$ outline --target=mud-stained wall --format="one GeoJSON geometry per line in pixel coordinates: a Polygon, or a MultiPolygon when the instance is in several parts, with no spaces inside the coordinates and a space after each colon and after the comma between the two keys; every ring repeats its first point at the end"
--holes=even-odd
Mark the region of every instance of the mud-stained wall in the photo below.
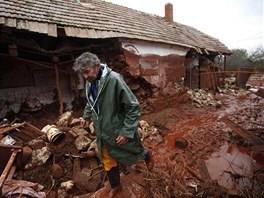
{"type": "Polygon", "coordinates": [[[129,72],[134,76],[140,76],[144,78],[150,83],[156,86],[161,88],[166,86],[168,82],[174,82],[180,80],[184,77],[185,73],[184,62],[184,56],[172,55],[167,56],[151,55],[137,55],[125,50],[124,53],[127,63],[129,66],[129,72]]]}
{"type": "Polygon", "coordinates": [[[122,48],[124,49],[124,53],[126,61],[129,66],[128,71],[134,76],[140,76],[146,79],[150,83],[156,86],[161,88],[166,86],[170,82],[174,82],[182,79],[185,75],[185,69],[184,64],[185,56],[188,50],[187,48],[179,47],[173,47],[169,45],[161,44],[154,44],[150,42],[132,41],[126,41],[122,41],[122,48]]]}
{"type": "MultiPolygon", "coordinates": [[[[162,88],[172,86],[174,82],[184,77],[184,61],[186,53],[189,49],[162,44],[156,44],[151,42],[135,41],[132,42],[125,39],[123,43],[119,39],[82,41],[73,39],[72,42],[77,44],[71,47],[75,52],[69,56],[66,54],[61,54],[61,61],[69,62],[65,65],[58,66],[65,72],[68,71],[70,72],[74,59],[82,53],[82,45],[84,45],[87,51],[97,54],[101,61],[107,63],[110,68],[123,75],[127,83],[138,98],[143,110],[148,108],[148,112],[151,111],[148,99],[152,97],[157,97],[160,93],[163,94],[163,90],[158,89],[155,87],[162,88]]],[[[0,51],[6,55],[1,56],[0,87],[0,118],[3,118],[4,114],[11,111],[17,113],[20,109],[22,103],[26,100],[37,99],[43,104],[49,104],[58,101],[55,73],[54,69],[32,64],[30,63],[35,62],[51,65],[51,57],[24,53],[22,51],[28,49],[23,45],[18,47],[19,55],[18,59],[9,55],[7,48],[0,51]],[[28,63],[20,59],[29,60],[28,63]],[[3,59],[2,57],[8,57],[3,59]]],[[[73,105],[77,95],[83,97],[84,95],[83,86],[79,87],[75,85],[70,75],[59,71],[60,79],[60,87],[62,94],[63,103],[68,106],[64,110],[71,109],[71,105],[73,105]]],[[[35,43],[42,43],[42,40],[36,40],[35,43]]],[[[37,48],[31,50],[38,54],[37,48]]],[[[43,37],[43,40],[49,40],[50,38],[43,37]]],[[[56,41],[50,41],[51,44],[56,41]]],[[[46,51],[51,49],[45,48],[46,51]]]]}

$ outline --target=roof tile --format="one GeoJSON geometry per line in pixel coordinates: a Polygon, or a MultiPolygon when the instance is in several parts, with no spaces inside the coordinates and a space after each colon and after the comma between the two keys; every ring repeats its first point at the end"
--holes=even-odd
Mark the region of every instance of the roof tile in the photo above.
{"type": "Polygon", "coordinates": [[[3,16],[5,19],[5,25],[35,31],[53,36],[57,36],[57,25],[64,27],[67,35],[85,38],[105,38],[120,37],[160,42],[179,45],[189,47],[206,49],[209,51],[225,53],[230,53],[229,49],[217,39],[203,33],[192,27],[184,25],[179,23],[166,21],[163,17],[156,16],[100,0],[89,0],[89,3],[80,3],[75,0],[16,0],[0,0],[0,12],[1,22],[3,25],[3,16]],[[32,27],[27,22],[36,22],[32,27]],[[15,19],[21,19],[20,23],[17,23],[15,19]],[[48,28],[46,31],[41,28],[48,28]],[[38,21],[40,24],[36,25],[38,21]]]}

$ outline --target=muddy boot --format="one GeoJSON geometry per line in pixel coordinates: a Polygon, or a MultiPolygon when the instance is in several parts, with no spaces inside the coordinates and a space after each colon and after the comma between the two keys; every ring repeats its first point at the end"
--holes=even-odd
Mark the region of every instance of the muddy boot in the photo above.
{"type": "Polygon", "coordinates": [[[121,191],[122,191],[122,187],[120,183],[120,176],[119,169],[118,167],[114,167],[109,171],[107,171],[107,174],[109,182],[111,186],[111,189],[109,193],[109,198],[113,198],[114,197],[121,191]]]}
{"type": "Polygon", "coordinates": [[[145,159],[144,159],[148,170],[151,171],[153,168],[154,167],[154,163],[151,151],[147,149],[144,149],[143,154],[145,157],[145,159]]]}

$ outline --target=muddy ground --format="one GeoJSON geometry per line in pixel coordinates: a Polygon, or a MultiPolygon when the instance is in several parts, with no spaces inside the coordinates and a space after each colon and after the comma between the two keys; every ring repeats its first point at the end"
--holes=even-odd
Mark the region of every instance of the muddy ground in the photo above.
{"type": "MultiPolygon", "coordinates": [[[[144,146],[150,148],[153,153],[155,164],[153,171],[149,172],[146,168],[143,161],[131,167],[121,173],[121,178],[123,185],[123,190],[117,197],[211,197],[225,197],[229,196],[246,197],[264,197],[264,154],[260,152],[254,152],[249,148],[254,145],[242,138],[224,123],[221,118],[226,117],[264,141],[264,98],[257,96],[249,87],[244,89],[237,89],[229,90],[225,93],[216,93],[213,97],[222,102],[220,107],[206,106],[198,108],[187,101],[184,103],[174,102],[173,98],[163,99],[159,103],[161,108],[157,108],[153,113],[142,115],[142,120],[144,120],[160,134],[162,138],[150,136],[143,139],[144,146]],[[187,140],[187,145],[175,144],[175,140],[181,136],[187,140]],[[201,174],[201,171],[205,166],[209,174],[201,174]]],[[[74,173],[69,174],[63,181],[59,179],[53,186],[50,177],[50,172],[52,168],[52,161],[48,161],[45,165],[31,170],[23,172],[23,178],[29,180],[42,184],[51,191],[58,189],[59,183],[72,178],[74,173]]],[[[48,112],[48,108],[39,113],[32,115],[27,115],[23,118],[40,128],[48,124],[54,123],[58,117],[57,111],[48,112]]],[[[96,178],[101,181],[97,184],[97,191],[94,193],[86,193],[80,188],[70,192],[67,196],[70,197],[80,195],[77,197],[107,197],[107,191],[108,185],[103,173],[96,178]]],[[[73,159],[57,156],[56,163],[61,164],[62,167],[71,166],[67,169],[71,169],[81,163],[83,168],[85,166],[96,167],[100,164],[94,159],[92,164],[86,164],[82,158],[79,162],[73,159]]],[[[172,97],[186,97],[185,92],[172,97]]],[[[75,112],[75,117],[80,116],[81,112],[75,112]]],[[[67,146],[70,147],[70,139],[67,146]]]]}

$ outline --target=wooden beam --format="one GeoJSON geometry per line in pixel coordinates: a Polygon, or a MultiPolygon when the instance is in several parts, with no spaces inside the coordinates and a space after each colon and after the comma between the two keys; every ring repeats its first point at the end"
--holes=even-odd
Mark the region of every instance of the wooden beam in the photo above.
{"type": "MultiPolygon", "coordinates": [[[[52,66],[44,64],[39,63],[35,61],[28,60],[23,58],[17,57],[10,57],[9,55],[0,53],[0,57],[1,56],[14,59],[21,61],[23,61],[27,63],[31,63],[31,64],[43,67],[48,68],[53,70],[54,68],[52,66]]],[[[71,72],[69,72],[62,70],[57,70],[60,72],[67,74],[71,74],[71,72]]]]}
{"type": "Polygon", "coordinates": [[[201,174],[201,176],[204,181],[209,180],[211,180],[211,177],[209,173],[205,163],[204,160],[197,160],[197,164],[200,172],[201,174]]]}
{"type": "Polygon", "coordinates": [[[15,173],[17,166],[14,164],[13,164],[8,174],[6,179],[9,180],[7,179],[12,179],[15,173]]]}
{"type": "Polygon", "coordinates": [[[199,180],[199,181],[204,182],[204,181],[201,177],[196,174],[195,173],[190,167],[186,166],[185,167],[185,168],[188,172],[199,180]]]}
{"type": "Polygon", "coordinates": [[[225,56],[224,54],[224,73],[222,73],[222,82],[223,88],[225,83],[225,79],[226,73],[225,75],[227,64],[226,54],[225,56]]]}
{"type": "Polygon", "coordinates": [[[37,136],[41,136],[47,134],[43,132],[39,129],[27,122],[25,122],[25,127],[30,129],[30,130],[35,132],[35,133],[39,135],[37,136]]]}
{"type": "Polygon", "coordinates": [[[0,130],[0,134],[8,133],[9,132],[21,127],[25,127],[23,126],[27,123],[24,122],[23,123],[15,125],[15,126],[8,127],[8,128],[1,131],[0,130]]]}
{"type": "Polygon", "coordinates": [[[264,152],[264,145],[258,145],[250,147],[252,151],[257,152],[264,152]]]}
{"type": "Polygon", "coordinates": [[[264,145],[264,141],[263,141],[259,138],[253,134],[251,134],[247,131],[241,127],[239,126],[231,120],[226,117],[224,117],[220,119],[222,121],[235,132],[242,137],[255,145],[264,145]]]}
{"type": "Polygon", "coordinates": [[[57,64],[54,64],[55,69],[56,81],[56,85],[58,93],[59,103],[60,105],[59,112],[61,116],[63,113],[63,107],[62,94],[59,81],[59,75],[58,68],[57,64]]]}
{"type": "Polygon", "coordinates": [[[12,153],[9,159],[9,160],[6,165],[5,168],[2,173],[0,179],[0,189],[1,189],[4,182],[7,177],[10,170],[11,169],[17,155],[17,153],[20,151],[17,149],[15,149],[12,153]]]}
{"type": "Polygon", "coordinates": [[[26,134],[21,131],[23,130],[18,131],[15,130],[11,131],[8,133],[13,139],[14,137],[23,140],[21,141],[27,142],[33,139],[34,138],[32,138],[26,134]]]}
{"type": "Polygon", "coordinates": [[[224,56],[224,71],[226,71],[227,63],[227,59],[225,54],[224,56]]]}

